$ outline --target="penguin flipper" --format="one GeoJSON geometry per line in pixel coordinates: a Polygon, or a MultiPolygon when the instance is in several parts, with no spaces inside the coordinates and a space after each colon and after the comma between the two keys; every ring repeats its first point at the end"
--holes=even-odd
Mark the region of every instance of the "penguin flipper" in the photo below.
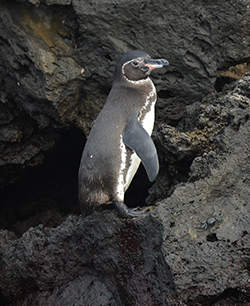
{"type": "Polygon", "coordinates": [[[126,145],[135,151],[135,152],[141,160],[146,170],[149,179],[152,183],[154,181],[159,171],[159,164],[157,152],[154,143],[149,135],[139,122],[135,113],[132,117],[125,128],[123,135],[123,140],[126,145]]]}

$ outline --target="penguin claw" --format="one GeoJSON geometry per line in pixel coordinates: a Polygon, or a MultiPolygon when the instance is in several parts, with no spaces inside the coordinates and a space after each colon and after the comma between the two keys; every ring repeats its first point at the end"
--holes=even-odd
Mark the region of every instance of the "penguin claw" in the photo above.
{"type": "Polygon", "coordinates": [[[126,203],[120,202],[114,202],[114,205],[120,217],[125,218],[134,218],[145,215],[145,214],[149,212],[149,209],[141,209],[137,207],[138,208],[129,208],[124,204],[126,203]]]}
{"type": "Polygon", "coordinates": [[[145,209],[139,210],[136,208],[137,209],[132,209],[130,210],[129,208],[128,213],[128,218],[133,218],[141,216],[143,216],[149,212],[149,209],[145,209]]]}

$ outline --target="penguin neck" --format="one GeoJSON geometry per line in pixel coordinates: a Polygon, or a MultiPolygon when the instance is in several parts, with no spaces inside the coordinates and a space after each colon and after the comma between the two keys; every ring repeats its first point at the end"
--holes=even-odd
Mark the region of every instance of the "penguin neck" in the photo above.
{"type": "Polygon", "coordinates": [[[149,76],[149,74],[144,76],[146,77],[141,79],[135,80],[129,79],[126,75],[124,71],[124,67],[122,65],[121,69],[116,69],[116,70],[114,75],[113,84],[117,82],[120,83],[126,83],[128,85],[135,85],[148,84],[151,80],[149,76]]]}
{"type": "Polygon", "coordinates": [[[149,76],[147,78],[138,80],[131,80],[124,75],[123,75],[118,78],[115,79],[115,81],[113,81],[113,85],[111,86],[116,86],[116,85],[120,86],[124,86],[130,88],[132,87],[133,88],[137,89],[148,86],[153,86],[154,88],[154,85],[152,81],[149,76]]]}
{"type": "Polygon", "coordinates": [[[136,80],[131,80],[124,75],[123,76],[126,81],[126,82],[137,85],[146,84],[152,80],[148,77],[144,79],[136,80]]]}
{"type": "Polygon", "coordinates": [[[139,82],[132,82],[126,81],[123,77],[122,81],[116,79],[112,86],[111,95],[119,95],[122,93],[121,92],[128,94],[130,97],[131,102],[128,107],[134,107],[138,108],[138,109],[141,114],[141,111],[149,108],[151,104],[155,105],[156,99],[156,90],[154,84],[150,78],[149,77],[145,79],[144,78],[143,82],[137,83],[139,82]]]}
{"type": "Polygon", "coordinates": [[[147,97],[146,95],[146,99],[139,112],[139,116],[138,117],[139,121],[143,120],[144,116],[149,112],[151,113],[152,111],[152,118],[150,119],[154,120],[154,109],[157,98],[157,95],[155,87],[152,81],[151,82],[152,84],[151,91],[149,91],[147,97]]]}

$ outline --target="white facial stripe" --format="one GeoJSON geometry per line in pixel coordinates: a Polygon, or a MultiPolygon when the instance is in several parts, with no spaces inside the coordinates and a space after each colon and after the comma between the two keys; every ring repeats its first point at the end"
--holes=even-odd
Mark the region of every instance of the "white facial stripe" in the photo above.
{"type": "Polygon", "coordinates": [[[122,67],[122,71],[124,74],[124,67],[128,64],[132,63],[132,62],[136,61],[140,63],[141,63],[145,60],[142,58],[135,58],[137,59],[133,59],[124,63],[122,67]]]}
{"type": "Polygon", "coordinates": [[[120,136],[120,143],[121,159],[121,163],[119,171],[117,189],[117,196],[119,201],[123,202],[124,200],[125,187],[124,176],[124,172],[126,168],[126,161],[127,153],[125,145],[123,141],[123,138],[121,134],[120,136]]]}
{"type": "MultiPolygon", "coordinates": [[[[123,64],[122,69],[122,73],[125,79],[129,82],[133,84],[143,84],[148,82],[148,80],[150,80],[148,76],[146,79],[142,79],[137,81],[131,80],[126,77],[124,69],[126,65],[134,61],[135,59],[133,59],[123,64]]],[[[137,59],[135,60],[138,60],[140,63],[140,58],[139,58],[137,59]]]]}

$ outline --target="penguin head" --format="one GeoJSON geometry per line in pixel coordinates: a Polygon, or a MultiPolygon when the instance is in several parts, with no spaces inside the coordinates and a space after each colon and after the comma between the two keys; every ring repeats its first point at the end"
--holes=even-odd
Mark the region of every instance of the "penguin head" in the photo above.
{"type": "Polygon", "coordinates": [[[163,59],[152,59],[147,53],[138,50],[134,50],[126,53],[122,56],[118,63],[116,70],[114,79],[118,79],[122,78],[130,82],[136,82],[147,78],[150,74],[152,70],[166,66],[169,64],[167,60],[163,59]]]}

